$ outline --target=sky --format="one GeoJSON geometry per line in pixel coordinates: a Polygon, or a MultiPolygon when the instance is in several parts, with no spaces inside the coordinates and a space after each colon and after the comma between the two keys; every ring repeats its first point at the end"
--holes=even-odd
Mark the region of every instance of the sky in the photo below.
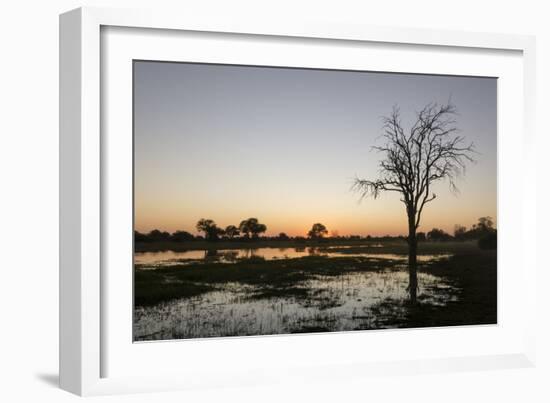
{"type": "Polygon", "coordinates": [[[354,177],[376,179],[381,155],[370,148],[381,143],[381,118],[388,115],[394,105],[400,106],[404,128],[411,127],[416,112],[430,102],[446,103],[450,98],[460,114],[456,118],[460,134],[476,145],[476,163],[468,165],[465,175],[456,182],[460,190],[458,194],[451,192],[447,182],[439,183],[433,188],[438,197],[425,207],[419,231],[428,231],[436,226],[452,234],[455,224],[470,226],[483,216],[492,216],[496,222],[497,187],[497,78],[422,75],[369,72],[136,61],[134,67],[134,197],[135,229],[142,232],[158,229],[170,232],[181,229],[196,234],[195,224],[201,218],[211,218],[222,228],[250,217],[256,217],[267,226],[267,236],[284,232],[291,236],[305,235],[314,223],[320,222],[340,235],[395,235],[407,233],[406,211],[396,192],[389,192],[376,199],[359,199],[359,195],[350,190],[354,177]]]}

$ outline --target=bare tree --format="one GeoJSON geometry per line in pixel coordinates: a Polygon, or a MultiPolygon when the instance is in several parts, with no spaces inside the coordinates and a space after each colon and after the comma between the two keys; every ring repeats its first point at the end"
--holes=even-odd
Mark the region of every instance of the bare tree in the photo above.
{"type": "Polygon", "coordinates": [[[394,107],[390,116],[383,118],[383,133],[384,145],[372,147],[385,156],[380,162],[380,176],[377,180],[355,179],[353,189],[361,193],[361,198],[368,197],[377,198],[381,192],[389,191],[399,193],[406,209],[408,219],[409,271],[409,287],[411,302],[415,304],[418,284],[417,277],[417,230],[420,224],[421,216],[425,206],[437,197],[432,188],[434,182],[445,180],[449,182],[451,191],[456,192],[455,179],[465,171],[466,163],[473,161],[474,145],[465,143],[465,138],[458,135],[455,118],[456,110],[453,104],[439,105],[432,102],[416,113],[416,121],[407,133],[403,127],[398,106],[394,107]]]}

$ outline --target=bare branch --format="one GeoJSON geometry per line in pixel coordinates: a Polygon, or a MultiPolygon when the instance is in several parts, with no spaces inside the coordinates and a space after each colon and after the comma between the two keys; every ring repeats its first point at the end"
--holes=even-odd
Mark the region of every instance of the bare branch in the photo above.
{"type": "Polygon", "coordinates": [[[407,133],[404,129],[400,117],[400,109],[395,105],[389,116],[382,118],[382,134],[383,144],[372,147],[384,156],[379,163],[380,178],[373,180],[356,178],[351,189],[360,193],[362,199],[366,197],[377,198],[383,191],[394,191],[402,194],[401,200],[405,203],[410,222],[414,228],[408,229],[415,232],[420,224],[421,215],[426,204],[434,200],[436,196],[430,189],[435,181],[447,181],[452,191],[458,191],[454,180],[465,173],[467,163],[474,162],[475,149],[473,143],[468,144],[463,136],[459,135],[455,117],[457,113],[456,107],[450,102],[444,105],[430,103],[416,113],[416,120],[407,133]]]}
{"type": "Polygon", "coordinates": [[[376,199],[382,191],[393,191],[402,192],[402,188],[399,188],[398,183],[387,181],[378,180],[376,181],[372,181],[355,178],[354,182],[352,186],[352,190],[357,192],[361,194],[361,199],[371,196],[376,199]]]}

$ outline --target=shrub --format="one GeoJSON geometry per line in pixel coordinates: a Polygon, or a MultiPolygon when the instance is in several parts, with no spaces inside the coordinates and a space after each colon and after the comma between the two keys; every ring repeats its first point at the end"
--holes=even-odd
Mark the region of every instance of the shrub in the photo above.
{"type": "Polygon", "coordinates": [[[487,250],[493,250],[497,248],[497,232],[495,231],[487,234],[482,237],[478,240],[478,245],[480,249],[487,250]]]}

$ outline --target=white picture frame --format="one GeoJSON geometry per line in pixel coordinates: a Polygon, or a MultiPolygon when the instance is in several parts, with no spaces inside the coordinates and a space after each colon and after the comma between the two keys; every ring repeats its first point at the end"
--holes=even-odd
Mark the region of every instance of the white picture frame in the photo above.
{"type": "MultiPolygon", "coordinates": [[[[254,21],[243,20],[219,21],[141,10],[123,10],[96,8],[81,8],[61,15],[60,20],[60,384],[62,388],[80,395],[106,394],[276,382],[287,382],[365,376],[372,374],[393,374],[533,366],[535,361],[535,319],[528,314],[520,321],[499,321],[500,326],[483,330],[449,329],[449,337],[473,340],[479,337],[511,337],[496,349],[485,351],[482,343],[475,349],[459,349],[400,357],[399,349],[386,358],[370,358],[360,354],[344,361],[329,355],[325,361],[316,359],[313,350],[309,355],[308,346],[319,340],[319,335],[223,339],[194,343],[169,342],[132,350],[131,340],[117,342],[129,343],[126,347],[112,343],[110,334],[119,332],[110,318],[112,314],[106,281],[112,278],[105,271],[108,266],[104,230],[113,216],[105,215],[110,167],[105,147],[114,137],[104,138],[110,127],[105,118],[108,114],[103,108],[111,83],[102,79],[105,54],[101,31],[109,28],[155,30],[160,36],[148,38],[148,47],[165,40],[178,41],[177,32],[192,32],[195,37],[216,32],[218,40],[234,35],[273,40],[329,41],[335,47],[345,44],[367,44],[408,46],[469,53],[514,52],[515,67],[508,72],[522,86],[515,86],[522,109],[515,122],[520,132],[515,139],[510,133],[499,145],[505,152],[516,142],[522,146],[517,174],[522,186],[530,189],[536,178],[522,175],[534,161],[535,38],[527,36],[356,26],[311,21],[298,24],[270,20],[254,21]],[[223,360],[237,360],[238,354],[248,349],[248,355],[257,357],[264,351],[276,351],[289,342],[298,353],[293,360],[277,361],[275,356],[265,360],[263,372],[258,371],[259,361],[252,358],[210,371],[207,365],[199,365],[200,356],[189,354],[189,347],[204,354],[213,350],[223,360]],[[121,365],[114,372],[105,363],[115,356],[114,351],[125,351],[116,359],[132,363],[133,353],[150,366],[162,364],[167,370],[154,375],[150,372],[133,372],[121,365]],[[181,353],[187,347],[187,361],[168,362],[169,355],[181,353]],[[162,33],[172,33],[168,39],[161,38],[162,33]],[[191,372],[185,368],[200,368],[191,372]]],[[[509,206],[521,208],[517,218],[509,221],[508,230],[516,233],[507,240],[499,234],[499,268],[503,260],[500,254],[502,242],[520,242],[522,246],[515,253],[513,261],[522,267],[522,312],[534,312],[537,267],[534,250],[535,242],[527,242],[522,234],[535,233],[534,195],[519,191],[509,206]]],[[[445,338],[445,330],[418,330],[406,332],[389,332],[384,337],[395,341],[445,338]]],[[[322,337],[324,346],[330,349],[340,343],[357,346],[368,337],[365,331],[322,337]]],[[[506,298],[514,279],[504,276],[499,287],[499,298],[506,298]]],[[[499,174],[510,172],[511,162],[500,160],[499,174]]],[[[500,203],[502,189],[499,181],[499,214],[508,207],[500,203]]],[[[118,147],[132,146],[121,139],[118,147]]],[[[412,68],[404,64],[399,68],[406,72],[412,68]]],[[[216,359],[213,354],[207,358],[207,364],[216,359]]],[[[431,72],[450,73],[443,68],[431,72]]],[[[108,98],[110,104],[117,108],[112,99],[108,98]]]]}

